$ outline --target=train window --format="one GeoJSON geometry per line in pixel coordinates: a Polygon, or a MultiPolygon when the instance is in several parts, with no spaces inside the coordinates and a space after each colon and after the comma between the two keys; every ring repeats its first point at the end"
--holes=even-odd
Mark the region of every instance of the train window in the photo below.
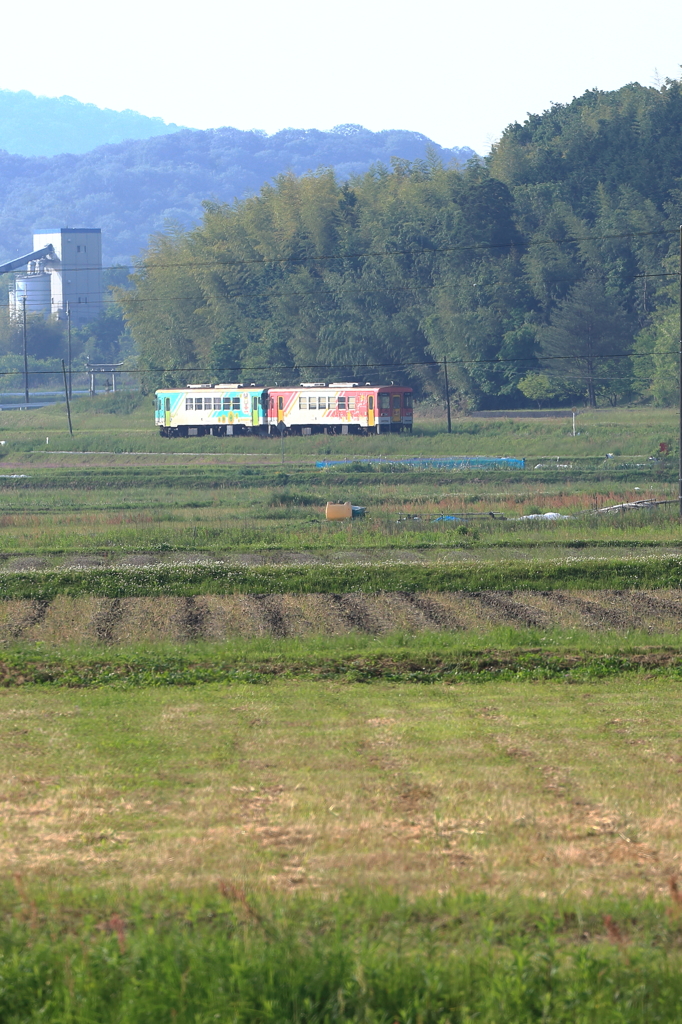
{"type": "Polygon", "coordinates": [[[413,396],[410,394],[405,394],[403,397],[403,403],[406,408],[412,408],[413,404],[413,396]]]}
{"type": "Polygon", "coordinates": [[[317,409],[317,400],[315,396],[309,396],[308,403],[309,401],[309,409],[313,410],[317,409]]]}
{"type": "Polygon", "coordinates": [[[352,410],[351,411],[355,409],[355,397],[353,396],[349,396],[347,400],[347,406],[348,410],[352,410]]]}
{"type": "Polygon", "coordinates": [[[225,410],[229,410],[231,407],[231,401],[229,397],[223,397],[222,404],[222,409],[225,410]]]}
{"type": "Polygon", "coordinates": [[[306,396],[302,396],[300,397],[299,398],[299,410],[306,410],[308,406],[307,398],[306,396]]]}
{"type": "Polygon", "coordinates": [[[390,408],[390,395],[386,394],[380,394],[378,397],[378,408],[382,410],[390,408]]]}
{"type": "Polygon", "coordinates": [[[185,400],[185,410],[193,410],[193,398],[188,396],[185,400]]]}
{"type": "Polygon", "coordinates": [[[216,410],[220,410],[221,408],[221,398],[219,397],[213,399],[213,409],[216,410]]]}
{"type": "Polygon", "coordinates": [[[321,409],[326,409],[327,407],[327,401],[326,396],[319,396],[318,401],[318,408],[321,409]]]}
{"type": "Polygon", "coordinates": [[[340,410],[346,410],[346,400],[345,396],[339,396],[337,402],[337,408],[340,410]]]}
{"type": "Polygon", "coordinates": [[[201,397],[196,397],[195,400],[195,410],[202,410],[203,405],[203,401],[201,397]]]}
{"type": "Polygon", "coordinates": [[[399,395],[394,395],[392,401],[393,408],[399,409],[401,406],[401,396],[399,395]]]}
{"type": "Polygon", "coordinates": [[[233,410],[240,410],[240,398],[238,397],[234,397],[232,401],[232,406],[233,410]]]}

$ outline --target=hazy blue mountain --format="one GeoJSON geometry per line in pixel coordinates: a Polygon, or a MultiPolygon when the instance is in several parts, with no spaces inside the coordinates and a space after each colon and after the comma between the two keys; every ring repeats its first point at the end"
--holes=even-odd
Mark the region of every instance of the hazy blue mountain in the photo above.
{"type": "Polygon", "coordinates": [[[65,152],[82,154],[102,145],[134,139],[143,139],[179,131],[179,125],[165,123],[161,118],[148,117],[132,110],[118,111],[100,108],[90,103],[83,103],[69,96],[54,98],[34,95],[27,91],[14,92],[0,89],[0,149],[23,156],[51,156],[65,152]]]}
{"type": "Polygon", "coordinates": [[[63,154],[51,157],[27,157],[0,151],[0,261],[29,251],[33,229],[65,226],[102,227],[105,262],[127,262],[146,245],[149,235],[163,228],[170,220],[189,227],[199,219],[202,200],[229,201],[260,189],[263,184],[277,174],[291,170],[298,174],[323,166],[334,167],[340,178],[363,172],[378,161],[388,165],[394,157],[414,161],[434,154],[447,164],[462,164],[477,155],[468,147],[444,149],[417,132],[389,130],[374,133],[356,125],[343,125],[329,131],[286,129],[270,136],[262,132],[222,128],[204,131],[187,129],[149,139],[102,146],[83,154],[63,154]]]}

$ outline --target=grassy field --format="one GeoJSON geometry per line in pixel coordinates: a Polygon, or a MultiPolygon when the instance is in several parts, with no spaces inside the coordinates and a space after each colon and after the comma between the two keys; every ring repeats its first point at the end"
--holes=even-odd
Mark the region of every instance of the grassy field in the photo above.
{"type": "MultiPolygon", "coordinates": [[[[607,452],[634,460],[657,453],[660,441],[669,442],[678,434],[675,410],[644,408],[581,409],[577,418],[577,437],[572,436],[572,418],[543,418],[483,419],[476,417],[454,417],[450,436],[446,432],[445,416],[420,415],[417,408],[414,434],[370,436],[366,438],[319,435],[285,439],[285,460],[309,457],[372,455],[441,455],[456,454],[507,455],[531,459],[583,457],[604,458],[607,452]]],[[[123,394],[76,399],[72,404],[74,436],[69,438],[64,403],[37,410],[0,412],[0,439],[6,439],[11,452],[44,451],[49,436],[49,448],[88,451],[107,449],[120,452],[194,453],[244,456],[267,453],[271,459],[282,459],[279,440],[263,442],[255,438],[222,438],[162,439],[153,425],[153,397],[147,396],[136,405],[129,395],[123,394]]]]}
{"type": "Polygon", "coordinates": [[[371,658],[356,649],[242,647],[231,654],[207,647],[194,654],[151,649],[108,661],[71,654],[51,662],[14,651],[5,663],[0,713],[3,817],[0,858],[13,883],[0,891],[4,915],[0,1000],[7,1021],[297,1020],[456,1021],[675,1021],[679,1007],[682,927],[676,879],[680,869],[680,656],[662,649],[557,654],[554,668],[518,634],[514,658],[484,646],[464,652],[442,638],[439,654],[389,648],[371,658]]]}
{"type": "Polygon", "coordinates": [[[318,436],[277,441],[253,438],[165,440],[154,431],[147,402],[128,413],[112,412],[125,395],[75,402],[73,439],[63,433],[63,405],[29,412],[0,412],[0,507],[1,558],[10,568],[21,567],[21,559],[41,559],[44,567],[87,555],[108,562],[139,556],[211,554],[223,559],[238,554],[280,553],[285,560],[305,554],[352,558],[354,553],[377,555],[428,551],[483,558],[564,555],[578,548],[648,548],[671,553],[679,549],[682,533],[674,504],[644,513],[598,516],[592,509],[646,497],[667,500],[675,498],[675,459],[651,460],[661,440],[669,440],[675,426],[674,415],[666,410],[601,410],[580,414],[580,435],[571,437],[570,419],[485,420],[470,418],[455,420],[451,436],[444,432],[444,420],[419,420],[414,434],[366,438],[318,436]],[[417,471],[389,465],[375,467],[357,463],[319,470],[315,460],[329,456],[366,456],[507,455],[526,457],[526,470],[417,471]],[[346,499],[367,507],[367,519],[347,525],[324,522],[325,502],[346,499]],[[519,518],[547,511],[577,518],[550,522],[519,518]],[[444,514],[461,517],[454,521],[433,521],[444,514]],[[485,515],[492,512],[507,520],[495,521],[485,515]]]}
{"type": "Polygon", "coordinates": [[[678,1021],[682,990],[682,841],[679,788],[682,675],[681,525],[676,504],[612,515],[592,510],[626,500],[676,498],[675,459],[650,459],[675,432],[676,412],[653,409],[581,411],[574,439],[570,419],[456,419],[450,436],[439,419],[419,419],[413,436],[334,438],[162,440],[150,425],[152,405],[123,395],[74,402],[74,438],[64,431],[64,407],[0,414],[0,854],[0,1019],[15,1024],[158,1024],[363,1022],[367,1024],[621,1024],[678,1021]],[[526,470],[419,471],[354,464],[320,470],[316,459],[348,456],[508,455],[526,458],[526,470]],[[325,502],[347,499],[367,507],[367,517],[345,525],[324,522],[325,502]],[[550,511],[568,517],[551,521],[520,518],[550,511]]]}

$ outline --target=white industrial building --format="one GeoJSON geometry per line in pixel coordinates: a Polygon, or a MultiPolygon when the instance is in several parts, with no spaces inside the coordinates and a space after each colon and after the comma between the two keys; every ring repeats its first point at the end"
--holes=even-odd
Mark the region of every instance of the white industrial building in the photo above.
{"type": "Polygon", "coordinates": [[[77,326],[96,318],[103,309],[101,234],[100,228],[62,228],[36,231],[33,235],[34,252],[39,258],[31,259],[29,253],[26,272],[17,276],[9,296],[10,315],[17,318],[23,314],[24,300],[27,314],[41,314],[64,320],[69,311],[73,325],[77,326]]]}

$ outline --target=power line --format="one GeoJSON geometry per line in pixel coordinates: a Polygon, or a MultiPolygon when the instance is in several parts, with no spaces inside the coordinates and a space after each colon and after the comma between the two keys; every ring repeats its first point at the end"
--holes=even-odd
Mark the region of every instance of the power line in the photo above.
{"type": "MultiPolygon", "coordinates": [[[[385,363],[360,363],[350,362],[338,364],[325,363],[309,364],[272,364],[265,366],[195,367],[175,367],[117,368],[116,373],[137,374],[160,373],[203,373],[213,375],[232,373],[293,371],[312,370],[324,370],[331,371],[371,369],[405,369],[420,367],[443,367],[443,360],[407,361],[385,363]]],[[[514,357],[502,358],[448,359],[448,365],[507,364],[530,362],[544,362],[562,360],[580,361],[584,356],[571,354],[567,355],[514,357]]],[[[599,360],[631,358],[650,358],[654,356],[678,354],[677,348],[655,352],[643,352],[633,351],[617,353],[604,353],[595,358],[599,360]]],[[[53,370],[28,370],[32,374],[53,374],[61,372],[58,367],[53,370]]],[[[20,374],[21,370],[0,371],[0,376],[20,374]]],[[[85,369],[76,372],[84,373],[89,372],[85,369]]]]}
{"type": "MultiPolygon", "coordinates": [[[[275,257],[259,257],[255,258],[165,263],[151,263],[151,267],[167,269],[172,268],[218,266],[335,261],[350,259],[384,258],[402,255],[425,255],[461,251],[473,251],[509,248],[528,248],[536,246],[570,244],[587,241],[604,241],[640,237],[663,237],[677,234],[677,231],[658,230],[654,231],[624,232],[609,234],[537,239],[527,241],[517,240],[495,243],[477,243],[468,245],[448,246],[440,246],[418,249],[401,249],[337,254],[275,257]]],[[[139,271],[147,268],[143,258],[138,264],[120,264],[101,267],[102,271],[126,270],[139,271]]],[[[60,266],[60,271],[74,273],[91,269],[75,265],[72,267],[60,266]]]]}
{"type": "MultiPolygon", "coordinates": [[[[124,303],[139,304],[153,304],[164,305],[171,301],[192,301],[206,296],[188,295],[184,296],[175,294],[166,295],[162,298],[141,298],[135,295],[132,289],[124,299],[124,303]]],[[[621,281],[647,280],[652,278],[671,277],[680,277],[679,272],[660,272],[662,273],[626,275],[620,278],[621,281]]],[[[107,298],[100,300],[95,300],[87,305],[91,306],[113,307],[122,305],[120,300],[112,298],[107,298]]],[[[419,285],[398,287],[389,284],[384,291],[390,295],[400,292],[415,292],[419,285]]],[[[560,283],[578,284],[583,279],[572,277],[570,278],[553,278],[546,283],[553,285],[560,283]]],[[[0,303],[0,308],[9,308],[11,303],[0,303]]],[[[235,294],[248,295],[248,291],[235,294]]]]}
{"type": "Polygon", "coordinates": [[[445,246],[417,249],[382,250],[341,254],[271,257],[164,263],[154,262],[152,257],[147,265],[143,259],[139,264],[102,268],[103,270],[126,269],[137,271],[154,268],[165,269],[185,267],[199,267],[337,261],[348,259],[384,258],[402,255],[426,255],[438,253],[473,251],[496,249],[526,248],[554,244],[569,244],[586,241],[601,241],[640,237],[661,237],[675,235],[674,231],[659,230],[655,231],[627,232],[601,235],[571,236],[564,238],[551,238],[522,241],[518,240],[495,243],[478,243],[467,245],[445,246]]]}

